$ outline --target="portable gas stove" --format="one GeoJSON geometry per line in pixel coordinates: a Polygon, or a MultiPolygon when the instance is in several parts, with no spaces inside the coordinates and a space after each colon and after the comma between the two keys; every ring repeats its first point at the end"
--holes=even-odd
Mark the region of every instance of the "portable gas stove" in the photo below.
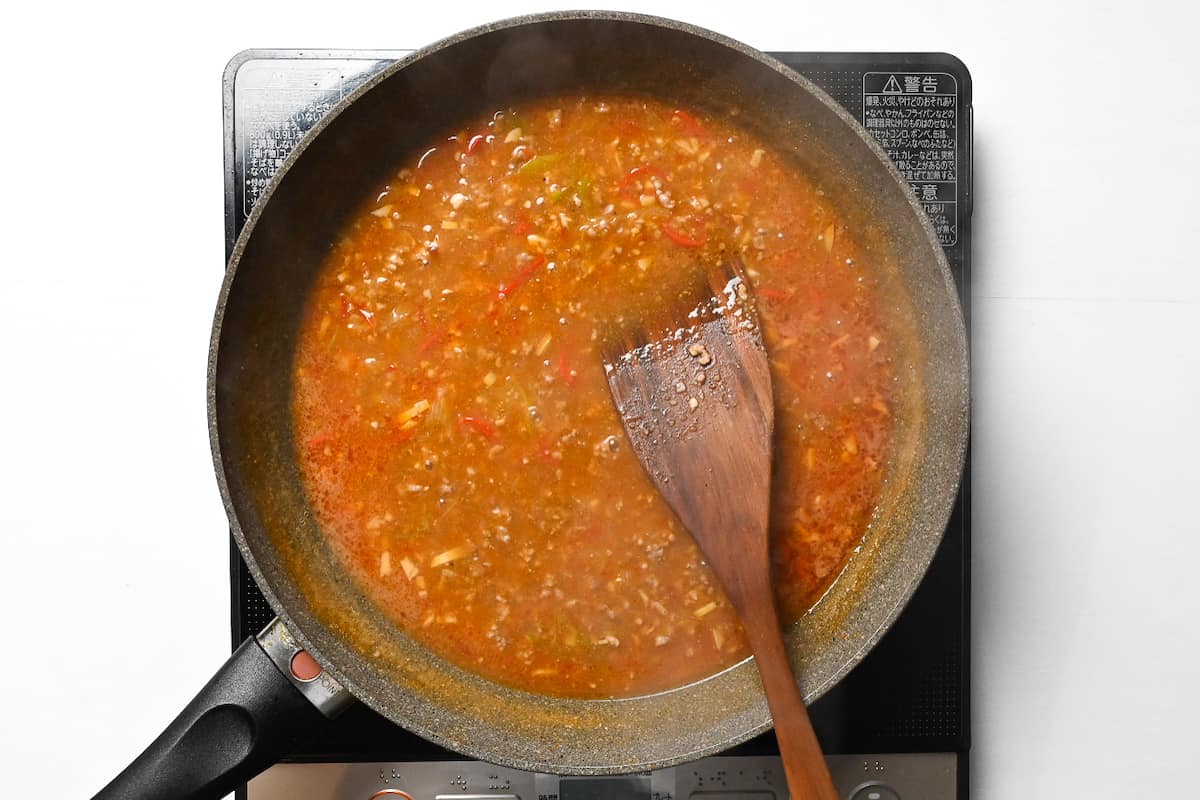
{"type": "MultiPolygon", "coordinates": [[[[841,793],[849,800],[960,800],[968,797],[969,736],[970,458],[945,537],[919,589],[887,635],[851,673],[810,708],[811,718],[841,793]]],[[[788,796],[775,738],[770,732],[718,756],[667,769],[627,776],[577,778],[525,772],[465,759],[404,731],[358,704],[329,725],[322,735],[238,791],[238,800],[680,800],[774,800],[788,796]]],[[[947,54],[885,53],[773,53],[835,98],[872,133],[897,165],[933,223],[954,274],[969,328],[970,234],[972,162],[971,77],[962,63],[947,54]]],[[[313,51],[247,50],[232,59],[224,74],[225,220],[227,258],[250,210],[272,175],[307,130],[340,99],[407,51],[313,51]]],[[[233,546],[231,561],[233,646],[257,633],[274,615],[233,546]]]]}

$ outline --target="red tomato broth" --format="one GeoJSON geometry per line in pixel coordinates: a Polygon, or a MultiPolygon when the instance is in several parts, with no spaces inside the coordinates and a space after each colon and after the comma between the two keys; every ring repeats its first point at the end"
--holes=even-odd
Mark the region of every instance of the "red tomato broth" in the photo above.
{"type": "Polygon", "coordinates": [[[330,544],[367,596],[404,631],[460,667],[517,688],[574,698],[629,696],[677,687],[713,674],[749,655],[738,622],[697,549],[661,501],[627,444],[602,372],[598,345],[611,330],[670,306],[703,264],[740,252],[755,286],[774,375],[777,406],[771,542],[784,617],[797,620],[819,599],[861,540],[875,506],[891,453],[896,382],[890,338],[898,326],[884,311],[873,265],[819,189],[788,162],[743,131],[699,112],[630,97],[575,97],[504,110],[429,145],[356,213],[320,271],[302,322],[294,369],[293,420],[300,465],[313,511],[330,544]]]}

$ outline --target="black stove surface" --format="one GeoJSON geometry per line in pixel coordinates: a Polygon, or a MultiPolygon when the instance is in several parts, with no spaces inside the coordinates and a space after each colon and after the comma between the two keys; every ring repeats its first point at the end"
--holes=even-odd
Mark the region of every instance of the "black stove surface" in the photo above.
{"type": "MultiPolygon", "coordinates": [[[[969,739],[970,468],[969,455],[962,487],[942,543],[924,579],[903,614],[861,664],[810,708],[813,723],[826,753],[957,753],[959,798],[966,798],[969,739]]],[[[947,54],[812,53],[773,54],[828,92],[871,132],[896,163],[933,222],[946,253],[970,327],[971,77],[963,64],[947,54]]],[[[297,140],[336,101],[403,52],[246,51],[231,62],[225,80],[227,254],[263,186],[297,140]],[[261,76],[245,69],[262,63],[261,76]]],[[[298,761],[433,761],[460,757],[385,721],[364,706],[355,705],[292,757],[298,761]]],[[[274,615],[233,546],[231,560],[233,645],[260,631],[274,615]]],[[[765,755],[779,752],[770,732],[730,750],[728,755],[765,755]]]]}

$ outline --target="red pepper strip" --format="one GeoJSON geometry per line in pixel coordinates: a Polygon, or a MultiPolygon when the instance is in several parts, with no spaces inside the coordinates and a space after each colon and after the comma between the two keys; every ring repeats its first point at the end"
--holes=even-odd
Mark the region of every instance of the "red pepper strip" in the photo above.
{"type": "Polygon", "coordinates": [[[521,268],[511,279],[499,285],[497,297],[501,300],[511,296],[535,274],[546,262],[546,256],[539,256],[521,268]]]}
{"type": "Polygon", "coordinates": [[[433,333],[428,336],[420,343],[416,349],[416,354],[421,355],[432,349],[443,341],[446,335],[443,332],[438,331],[433,333]]]}
{"type": "Polygon", "coordinates": [[[494,440],[497,435],[497,431],[494,425],[486,419],[481,417],[459,415],[459,421],[462,426],[490,440],[494,440]]]}
{"type": "Polygon", "coordinates": [[[557,459],[554,458],[553,453],[544,436],[539,439],[537,445],[537,453],[541,459],[551,464],[557,463],[557,459]]]}
{"type": "Polygon", "coordinates": [[[361,307],[348,298],[345,294],[339,294],[344,317],[354,313],[359,314],[368,324],[371,330],[375,332],[376,326],[373,312],[361,307]]]}
{"type": "Polygon", "coordinates": [[[482,134],[479,134],[472,137],[469,141],[466,150],[468,154],[473,153],[480,145],[486,141],[486,136],[482,134]]]}
{"type": "Polygon", "coordinates": [[[524,236],[533,231],[533,226],[528,221],[520,220],[513,224],[513,231],[516,236],[524,236]]]}
{"type": "Polygon", "coordinates": [[[785,299],[788,295],[784,292],[779,290],[768,288],[757,288],[753,291],[756,296],[768,299],[778,300],[785,299]]]}
{"type": "Polygon", "coordinates": [[[306,442],[306,446],[310,449],[315,450],[321,449],[332,440],[332,435],[326,431],[313,436],[306,442]]]}
{"type": "Polygon", "coordinates": [[[643,126],[633,119],[623,115],[617,124],[618,131],[622,136],[631,137],[641,135],[644,131],[643,126]]]}
{"type": "Polygon", "coordinates": [[[661,226],[662,232],[672,241],[681,246],[688,247],[698,247],[703,245],[706,240],[706,234],[702,231],[697,238],[692,238],[665,224],[661,226]]]}
{"type": "Polygon", "coordinates": [[[573,386],[576,380],[577,375],[570,365],[566,351],[565,350],[560,353],[557,366],[558,372],[560,377],[567,386],[573,386]]]}
{"type": "Polygon", "coordinates": [[[632,168],[629,172],[620,182],[618,186],[619,193],[631,197],[638,197],[642,192],[641,181],[644,176],[656,176],[665,181],[666,176],[664,170],[652,165],[643,165],[632,168]],[[631,191],[636,188],[636,192],[631,191]]]}
{"type": "Polygon", "coordinates": [[[702,124],[693,116],[687,112],[681,109],[675,109],[673,113],[673,120],[678,120],[686,130],[696,136],[701,136],[705,134],[705,130],[702,124]]]}

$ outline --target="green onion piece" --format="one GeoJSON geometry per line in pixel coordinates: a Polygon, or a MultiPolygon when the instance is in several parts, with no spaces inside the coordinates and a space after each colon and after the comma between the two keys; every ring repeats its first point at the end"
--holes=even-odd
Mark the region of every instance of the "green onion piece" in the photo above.
{"type": "Polygon", "coordinates": [[[547,154],[536,156],[523,164],[518,170],[518,174],[537,174],[543,172],[561,159],[561,154],[547,154]]]}

